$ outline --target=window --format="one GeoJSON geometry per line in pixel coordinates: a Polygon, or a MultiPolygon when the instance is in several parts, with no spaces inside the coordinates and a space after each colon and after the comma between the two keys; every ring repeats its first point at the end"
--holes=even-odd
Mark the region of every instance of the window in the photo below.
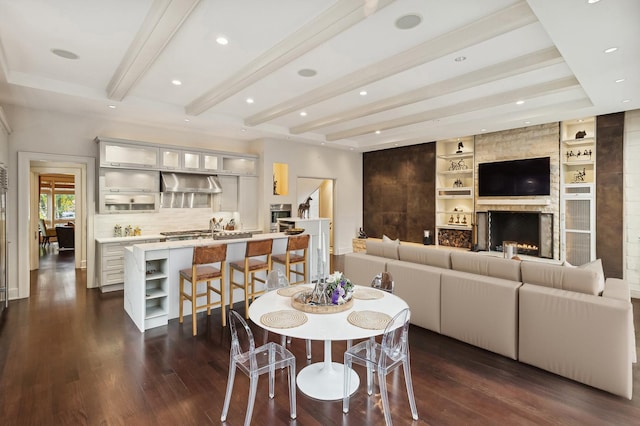
{"type": "Polygon", "coordinates": [[[39,218],[44,220],[47,226],[52,228],[59,224],[65,224],[75,221],[75,187],[73,175],[57,174],[42,174],[40,178],[39,218]]]}
{"type": "Polygon", "coordinates": [[[55,198],[55,219],[75,219],[75,195],[71,194],[60,194],[56,193],[55,198]]]}

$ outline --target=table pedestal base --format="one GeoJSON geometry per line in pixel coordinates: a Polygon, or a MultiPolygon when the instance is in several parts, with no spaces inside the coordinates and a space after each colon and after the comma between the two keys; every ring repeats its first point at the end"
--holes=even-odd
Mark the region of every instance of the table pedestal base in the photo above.
{"type": "MultiPolygon", "coordinates": [[[[308,365],[299,372],[296,379],[299,390],[306,395],[315,399],[322,400],[339,400],[343,398],[344,394],[344,364],[331,362],[331,341],[325,341],[325,361],[308,365]]],[[[348,371],[351,375],[349,394],[353,394],[357,389],[359,385],[359,378],[356,372],[352,368],[348,371]]]]}

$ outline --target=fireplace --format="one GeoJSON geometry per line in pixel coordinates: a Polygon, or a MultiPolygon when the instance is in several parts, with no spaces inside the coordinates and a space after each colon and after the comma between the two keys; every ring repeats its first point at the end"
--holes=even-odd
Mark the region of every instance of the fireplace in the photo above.
{"type": "Polygon", "coordinates": [[[548,213],[521,211],[489,211],[487,212],[478,212],[478,247],[485,250],[496,251],[502,251],[502,245],[504,241],[516,241],[518,254],[549,258],[553,258],[553,213],[548,213]]]}

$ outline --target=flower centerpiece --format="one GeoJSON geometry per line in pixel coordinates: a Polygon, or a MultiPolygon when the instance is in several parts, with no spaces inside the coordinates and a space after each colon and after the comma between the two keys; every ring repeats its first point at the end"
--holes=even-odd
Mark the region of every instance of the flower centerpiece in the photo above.
{"type": "Polygon", "coordinates": [[[339,271],[336,271],[327,277],[326,282],[326,291],[328,296],[333,304],[338,305],[346,303],[347,301],[351,299],[353,292],[353,285],[349,279],[345,277],[343,273],[339,271]]]}

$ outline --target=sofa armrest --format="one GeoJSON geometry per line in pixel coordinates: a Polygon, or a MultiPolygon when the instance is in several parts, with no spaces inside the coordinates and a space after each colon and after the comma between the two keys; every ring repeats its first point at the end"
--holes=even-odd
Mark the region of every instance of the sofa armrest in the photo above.
{"type": "Polygon", "coordinates": [[[630,288],[629,284],[625,281],[621,279],[613,278],[607,278],[605,282],[605,287],[602,296],[606,298],[611,298],[620,300],[628,302],[630,301],[630,288]]]}

